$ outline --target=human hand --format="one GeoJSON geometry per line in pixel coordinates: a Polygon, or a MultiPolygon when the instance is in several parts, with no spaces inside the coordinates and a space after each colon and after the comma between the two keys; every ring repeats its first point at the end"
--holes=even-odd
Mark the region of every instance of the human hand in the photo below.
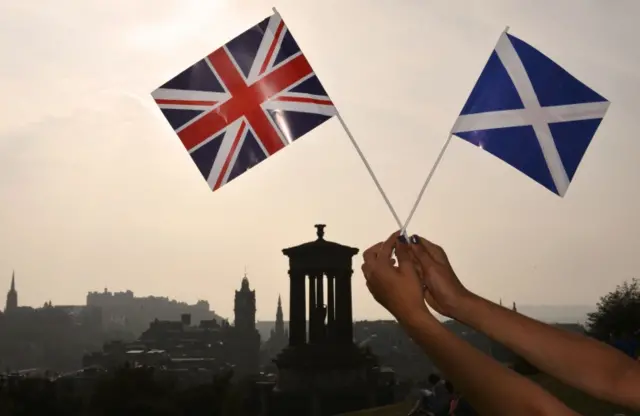
{"type": "Polygon", "coordinates": [[[421,289],[428,304],[435,310],[442,315],[449,317],[455,318],[456,311],[464,301],[469,297],[470,293],[462,284],[456,275],[451,266],[444,250],[435,244],[421,237],[415,235],[411,237],[410,247],[414,259],[417,272],[422,281],[423,285],[421,289]]]}
{"type": "Polygon", "coordinates": [[[381,242],[372,246],[363,253],[364,262],[361,269],[367,281],[367,287],[376,300],[400,321],[405,320],[417,314],[424,313],[429,314],[422,292],[422,283],[414,264],[408,242],[399,241],[400,232],[395,232],[385,242],[381,242]],[[398,260],[397,267],[393,260],[392,255],[394,251],[398,260]]]}

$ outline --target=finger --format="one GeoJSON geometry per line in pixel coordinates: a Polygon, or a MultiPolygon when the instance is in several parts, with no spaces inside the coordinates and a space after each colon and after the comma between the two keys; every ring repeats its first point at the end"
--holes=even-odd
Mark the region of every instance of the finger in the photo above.
{"type": "Polygon", "coordinates": [[[448,261],[445,251],[439,246],[426,239],[416,235],[412,237],[418,240],[419,244],[428,252],[432,259],[438,262],[443,263],[449,262],[448,261]]]}
{"type": "Polygon", "coordinates": [[[384,260],[387,265],[392,256],[393,252],[401,232],[400,231],[396,231],[389,236],[387,240],[383,243],[378,253],[378,260],[384,260]]]}
{"type": "MultiPolygon", "coordinates": [[[[369,291],[373,296],[373,292],[370,285],[368,281],[367,281],[366,285],[368,290],[369,290],[369,291]]],[[[375,300],[375,295],[374,298],[375,300]]]]}
{"type": "Polygon", "coordinates": [[[429,269],[432,266],[436,264],[435,260],[427,249],[425,245],[423,245],[419,237],[415,236],[411,236],[412,242],[410,245],[410,248],[415,258],[420,265],[422,270],[425,271],[429,269]]]}
{"type": "Polygon", "coordinates": [[[413,252],[411,252],[411,259],[414,269],[420,280],[424,283],[426,279],[425,278],[425,273],[423,269],[423,267],[421,263],[413,252]]]}
{"type": "MultiPolygon", "coordinates": [[[[374,263],[363,263],[361,267],[362,272],[366,280],[367,279],[368,280],[373,272],[374,263]]],[[[395,267],[396,263],[396,260],[392,258],[389,262],[388,266],[391,267],[395,267]]]]}
{"type": "Polygon", "coordinates": [[[400,270],[407,271],[411,271],[414,267],[414,263],[413,256],[412,252],[409,247],[409,244],[402,243],[396,245],[395,250],[395,254],[398,260],[398,266],[400,270]]]}
{"type": "MultiPolygon", "coordinates": [[[[371,285],[367,280],[366,284],[367,288],[372,295],[373,295],[373,291],[372,290],[371,285]]],[[[375,299],[375,296],[374,297],[375,299]]]]}
{"type": "Polygon", "coordinates": [[[372,271],[372,267],[370,264],[364,263],[363,264],[361,267],[361,269],[366,280],[368,281],[370,277],[372,271]]]}
{"type": "Polygon", "coordinates": [[[363,258],[365,262],[366,263],[370,263],[374,261],[377,257],[381,247],[384,244],[381,242],[376,244],[375,244],[363,252],[363,258]]]}

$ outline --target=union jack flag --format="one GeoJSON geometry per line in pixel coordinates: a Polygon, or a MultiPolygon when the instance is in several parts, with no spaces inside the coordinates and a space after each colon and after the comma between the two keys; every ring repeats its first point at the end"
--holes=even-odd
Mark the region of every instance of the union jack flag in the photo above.
{"type": "Polygon", "coordinates": [[[337,114],[335,107],[279,14],[275,13],[199,61],[154,91],[152,95],[167,120],[177,134],[211,188],[216,190],[337,114]]]}

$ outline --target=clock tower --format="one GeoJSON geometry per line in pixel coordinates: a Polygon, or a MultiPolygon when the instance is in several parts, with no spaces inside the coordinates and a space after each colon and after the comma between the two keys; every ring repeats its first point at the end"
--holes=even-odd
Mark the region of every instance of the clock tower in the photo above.
{"type": "Polygon", "coordinates": [[[256,327],[256,301],[255,290],[250,289],[248,278],[247,278],[246,273],[241,284],[241,289],[235,292],[235,306],[234,310],[235,316],[235,327],[241,331],[255,331],[256,327]]]}
{"type": "Polygon", "coordinates": [[[233,373],[239,376],[254,375],[259,372],[260,358],[260,335],[256,328],[256,297],[255,290],[250,289],[249,281],[245,273],[240,290],[235,291],[235,309],[234,307],[235,321],[231,338],[227,341],[234,357],[232,361],[236,363],[233,373]]]}

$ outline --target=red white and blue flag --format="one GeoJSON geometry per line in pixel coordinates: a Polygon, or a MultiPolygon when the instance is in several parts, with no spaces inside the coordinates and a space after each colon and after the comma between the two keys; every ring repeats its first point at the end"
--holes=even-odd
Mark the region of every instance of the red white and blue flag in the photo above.
{"type": "Polygon", "coordinates": [[[243,173],[318,126],[336,114],[336,109],[281,17],[276,13],[232,40],[193,65],[154,91],[152,95],[168,121],[177,134],[211,188],[215,190],[243,173]]]}

